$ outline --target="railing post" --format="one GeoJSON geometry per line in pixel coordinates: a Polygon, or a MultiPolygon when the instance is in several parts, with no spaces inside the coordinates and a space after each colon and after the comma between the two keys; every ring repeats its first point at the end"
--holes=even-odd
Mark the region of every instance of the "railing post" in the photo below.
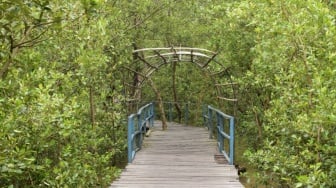
{"type": "Polygon", "coordinates": [[[128,145],[127,143],[128,149],[128,162],[131,163],[133,159],[133,140],[132,136],[134,131],[134,120],[132,116],[132,115],[128,117],[128,135],[127,133],[128,141],[128,145]]]}
{"type": "Polygon", "coordinates": [[[223,142],[224,138],[223,140],[223,135],[220,133],[223,132],[223,117],[217,112],[216,111],[217,121],[217,131],[218,129],[217,134],[218,146],[219,152],[223,153],[222,152],[224,149],[223,142]]]}
{"type": "Polygon", "coordinates": [[[209,125],[209,138],[212,139],[213,137],[213,122],[212,115],[212,111],[209,107],[208,105],[208,111],[209,125]]]}
{"type": "Polygon", "coordinates": [[[154,111],[154,103],[151,103],[150,112],[151,110],[151,124],[150,122],[152,128],[153,126],[154,128],[154,120],[155,116],[154,111]]]}
{"type": "Polygon", "coordinates": [[[233,165],[234,153],[234,117],[231,117],[230,120],[230,160],[229,164],[232,165],[233,165]]]}
{"type": "Polygon", "coordinates": [[[139,134],[138,142],[138,146],[140,150],[142,146],[143,133],[142,135],[142,133],[143,131],[141,127],[142,125],[142,120],[143,122],[142,117],[142,115],[141,114],[137,114],[138,122],[138,130],[139,130],[141,134],[139,134]]]}

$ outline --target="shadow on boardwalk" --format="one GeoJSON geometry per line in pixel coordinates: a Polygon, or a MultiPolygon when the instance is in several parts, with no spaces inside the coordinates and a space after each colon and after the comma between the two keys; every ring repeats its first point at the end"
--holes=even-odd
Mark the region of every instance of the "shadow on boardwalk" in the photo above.
{"type": "Polygon", "coordinates": [[[217,164],[213,155],[217,153],[215,141],[208,138],[208,133],[206,128],[186,126],[174,123],[168,123],[168,131],[161,131],[161,123],[156,120],[154,129],[150,136],[145,138],[143,148],[137,153],[133,163],[128,164],[122,173],[119,179],[115,180],[110,188],[124,187],[137,188],[150,188],[175,187],[173,188],[188,187],[243,187],[243,185],[239,182],[237,172],[234,166],[225,164],[217,164]]]}

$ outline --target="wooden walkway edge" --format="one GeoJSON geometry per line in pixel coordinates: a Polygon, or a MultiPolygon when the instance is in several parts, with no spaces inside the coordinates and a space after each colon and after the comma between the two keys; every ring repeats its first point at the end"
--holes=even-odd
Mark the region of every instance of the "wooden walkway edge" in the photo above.
{"type": "Polygon", "coordinates": [[[176,188],[187,187],[210,187],[214,188],[221,187],[244,187],[238,180],[237,171],[233,165],[221,164],[217,164],[213,157],[217,153],[215,140],[209,139],[207,129],[200,127],[183,126],[175,123],[169,123],[167,131],[161,131],[161,122],[156,121],[154,129],[150,136],[145,138],[143,148],[137,153],[133,163],[129,163],[121,174],[120,178],[113,182],[110,188],[122,188],[126,187],[133,188],[164,188],[172,187],[176,188]]]}

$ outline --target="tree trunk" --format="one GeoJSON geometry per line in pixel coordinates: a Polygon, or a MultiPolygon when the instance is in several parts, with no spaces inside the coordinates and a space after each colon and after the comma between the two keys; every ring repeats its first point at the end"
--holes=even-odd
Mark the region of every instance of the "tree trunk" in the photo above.
{"type": "Polygon", "coordinates": [[[93,87],[94,86],[90,86],[89,90],[90,110],[90,116],[92,127],[94,127],[95,123],[95,115],[94,102],[93,87]]]}
{"type": "MultiPolygon", "coordinates": [[[[138,72],[141,72],[141,67],[140,69],[139,63],[135,63],[135,69],[133,70],[137,71],[133,73],[133,88],[132,95],[136,98],[141,96],[136,96],[137,92],[138,94],[140,93],[136,91],[139,90],[139,86],[141,81],[140,74],[139,76],[138,72]]],[[[140,52],[135,52],[137,53],[133,53],[133,62],[137,62],[139,54],[138,53],[140,52]]],[[[138,48],[136,44],[134,42],[133,44],[133,50],[137,50],[138,48]]]]}
{"type": "Polygon", "coordinates": [[[173,84],[172,82],[173,88],[173,93],[174,101],[174,105],[176,109],[178,117],[178,122],[181,123],[182,116],[181,107],[179,105],[177,97],[176,84],[176,70],[177,62],[174,61],[172,65],[173,67],[173,73],[172,78],[173,84]]]}
{"type": "Polygon", "coordinates": [[[167,128],[167,122],[166,117],[163,106],[162,98],[160,92],[156,87],[154,83],[151,79],[152,78],[148,78],[149,83],[156,95],[158,101],[158,105],[161,118],[162,122],[162,130],[166,130],[167,128]]]}
{"type": "MultiPolygon", "coordinates": [[[[19,50],[19,47],[13,47],[14,43],[13,39],[11,37],[11,45],[10,54],[8,55],[8,59],[1,68],[0,71],[0,79],[5,79],[7,73],[10,67],[14,62],[14,59],[19,50]]],[[[2,63],[1,60],[0,63],[2,63]]]]}
{"type": "Polygon", "coordinates": [[[258,113],[254,108],[253,110],[255,118],[255,121],[258,128],[258,137],[257,135],[258,144],[261,144],[262,140],[262,120],[260,119],[260,115],[258,113]]]}

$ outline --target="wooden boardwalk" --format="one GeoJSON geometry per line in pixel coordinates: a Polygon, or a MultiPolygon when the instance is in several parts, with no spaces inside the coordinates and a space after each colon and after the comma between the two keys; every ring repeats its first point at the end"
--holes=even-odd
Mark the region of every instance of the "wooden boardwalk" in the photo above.
{"type": "Polygon", "coordinates": [[[127,165],[119,178],[111,184],[111,188],[122,188],[126,187],[135,188],[158,188],[171,187],[175,188],[188,187],[209,187],[213,188],[222,187],[244,187],[238,180],[237,170],[231,165],[215,163],[214,155],[217,154],[215,141],[209,138],[206,128],[186,126],[174,123],[168,123],[168,131],[161,131],[161,123],[156,120],[153,131],[150,136],[145,138],[143,148],[137,153],[133,162],[127,165]]]}

